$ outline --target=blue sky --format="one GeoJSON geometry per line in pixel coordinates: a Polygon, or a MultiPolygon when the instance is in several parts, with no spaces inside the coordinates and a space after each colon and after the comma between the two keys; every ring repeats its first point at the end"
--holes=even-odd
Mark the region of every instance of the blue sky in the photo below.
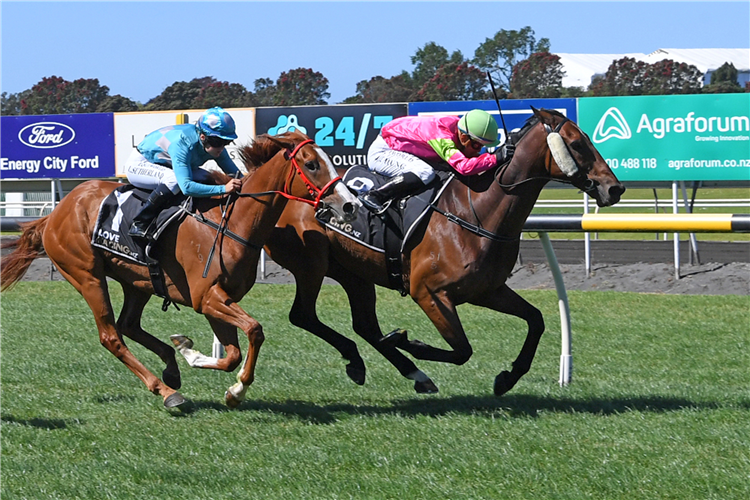
{"type": "Polygon", "coordinates": [[[480,44],[500,30],[517,30],[530,25],[537,38],[549,38],[552,52],[608,54],[649,53],[659,48],[750,48],[750,3],[746,0],[726,2],[617,2],[523,1],[466,2],[386,1],[357,2],[319,1],[141,2],[16,2],[3,0],[0,5],[2,18],[2,61],[0,81],[1,92],[16,93],[30,88],[44,77],[56,75],[65,79],[96,78],[114,93],[145,103],[174,82],[209,76],[253,89],[256,78],[270,78],[275,81],[281,72],[300,67],[311,68],[328,78],[331,105],[355,94],[357,82],[376,76],[388,78],[413,68],[411,57],[428,42],[435,42],[451,52],[459,50],[469,59],[480,44]]]}

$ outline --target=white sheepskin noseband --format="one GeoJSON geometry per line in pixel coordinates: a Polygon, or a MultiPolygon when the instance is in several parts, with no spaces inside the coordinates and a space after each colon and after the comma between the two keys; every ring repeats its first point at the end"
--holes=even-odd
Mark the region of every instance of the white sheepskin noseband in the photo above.
{"type": "Polygon", "coordinates": [[[575,175],[578,169],[574,160],[570,154],[560,134],[556,132],[550,132],[547,136],[547,142],[553,157],[562,172],[566,174],[569,177],[575,175]]]}

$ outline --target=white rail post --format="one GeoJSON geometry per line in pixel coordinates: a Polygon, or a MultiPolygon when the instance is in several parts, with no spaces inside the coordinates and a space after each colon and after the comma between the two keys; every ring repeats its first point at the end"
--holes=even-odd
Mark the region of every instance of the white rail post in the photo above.
{"type": "Polygon", "coordinates": [[[560,373],[559,384],[562,386],[568,385],[571,381],[573,364],[572,353],[572,340],[570,314],[568,300],[562,275],[553,249],[547,232],[540,232],[539,234],[548,262],[551,271],[553,275],[558,296],[558,302],[561,320],[561,346],[560,373]]]}
{"type": "MultiPolygon", "coordinates": [[[[585,231],[584,236],[585,264],[586,276],[587,278],[591,276],[591,250],[590,233],[585,231]]],[[[583,208],[584,214],[589,214],[589,206],[588,202],[589,198],[587,193],[583,193],[583,208]]]]}

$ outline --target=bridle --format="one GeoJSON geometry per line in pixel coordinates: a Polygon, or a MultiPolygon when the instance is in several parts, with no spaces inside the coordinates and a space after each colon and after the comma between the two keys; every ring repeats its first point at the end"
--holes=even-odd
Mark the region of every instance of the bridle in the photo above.
{"type": "Polygon", "coordinates": [[[296,156],[302,147],[306,145],[315,142],[311,139],[307,139],[297,144],[290,153],[289,150],[284,151],[284,156],[286,160],[290,160],[295,169],[289,169],[289,174],[285,182],[284,191],[270,191],[258,193],[237,193],[236,196],[241,197],[258,197],[273,194],[278,194],[290,200],[303,202],[313,206],[317,210],[321,203],[323,198],[334,188],[335,184],[343,179],[339,176],[334,178],[321,188],[319,188],[312,183],[304,172],[297,161],[296,156]],[[291,190],[295,172],[300,176],[314,200],[297,197],[291,194],[291,190]]]}
{"type": "MultiPolygon", "coordinates": [[[[529,182],[540,180],[547,182],[551,180],[559,182],[573,185],[573,177],[583,178],[584,186],[578,188],[587,193],[596,189],[595,183],[587,177],[584,171],[568,150],[571,159],[575,164],[577,171],[570,179],[560,179],[552,176],[551,167],[548,161],[545,165],[545,171],[546,175],[541,177],[537,176],[527,178],[518,182],[510,184],[503,184],[501,180],[503,175],[512,161],[507,161],[498,167],[495,174],[495,179],[499,186],[505,189],[510,190],[529,182]]],[[[557,124],[554,129],[549,125],[540,121],[540,122],[548,136],[553,133],[559,134],[565,124],[572,120],[564,116],[560,123],[557,124]]],[[[563,142],[566,148],[568,148],[567,142],[563,142]]],[[[523,140],[523,137],[518,141],[523,140]]]]}

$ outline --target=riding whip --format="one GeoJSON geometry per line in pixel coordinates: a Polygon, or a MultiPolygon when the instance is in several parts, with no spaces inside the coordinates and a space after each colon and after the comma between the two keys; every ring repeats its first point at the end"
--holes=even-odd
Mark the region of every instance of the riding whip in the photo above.
{"type": "Polygon", "coordinates": [[[494,98],[496,102],[499,113],[504,131],[505,137],[507,143],[510,139],[506,126],[502,112],[499,100],[496,94],[495,88],[493,80],[489,71],[486,72],[491,87],[494,98]]]}

